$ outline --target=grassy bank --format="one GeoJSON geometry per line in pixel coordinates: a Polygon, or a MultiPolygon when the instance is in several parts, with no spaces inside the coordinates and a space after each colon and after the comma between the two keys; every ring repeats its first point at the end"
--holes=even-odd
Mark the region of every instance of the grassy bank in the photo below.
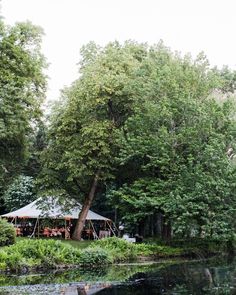
{"type": "Polygon", "coordinates": [[[203,257],[203,253],[208,255],[213,254],[220,253],[222,249],[217,243],[213,250],[213,244],[209,249],[209,242],[198,246],[189,244],[182,245],[177,243],[178,247],[171,245],[171,246],[151,241],[149,243],[133,244],[121,239],[113,237],[96,241],[85,241],[81,242],[73,241],[61,241],[50,239],[18,239],[15,245],[0,248],[0,269],[2,272],[9,271],[27,271],[31,270],[64,268],[77,267],[85,267],[90,266],[94,267],[123,262],[138,261],[148,259],[156,260],[161,258],[165,258],[187,256],[203,257]]]}

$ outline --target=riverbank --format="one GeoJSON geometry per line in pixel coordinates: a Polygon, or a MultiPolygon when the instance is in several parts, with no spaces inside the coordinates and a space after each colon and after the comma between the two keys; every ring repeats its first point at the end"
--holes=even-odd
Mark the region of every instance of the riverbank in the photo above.
{"type": "Polygon", "coordinates": [[[134,244],[118,238],[113,237],[97,241],[84,243],[82,242],[65,242],[49,239],[40,240],[34,239],[22,239],[12,246],[5,247],[0,249],[0,273],[10,272],[25,273],[32,271],[37,271],[47,269],[64,269],[93,267],[94,268],[104,265],[127,262],[158,261],[156,260],[178,257],[192,257],[203,258],[212,256],[223,252],[224,247],[219,244],[214,244],[204,243],[193,246],[190,244],[176,247],[154,243],[148,243],[134,244]]]}
{"type": "Polygon", "coordinates": [[[91,295],[95,294],[100,291],[111,286],[111,284],[105,283],[90,284],[82,283],[68,283],[66,284],[52,284],[44,285],[40,284],[32,285],[16,286],[12,286],[0,288],[0,294],[9,295],[16,294],[14,295],[20,294],[18,295],[27,294],[34,294],[34,295],[38,294],[40,295],[45,294],[58,295],[65,294],[76,295],[91,295]]]}

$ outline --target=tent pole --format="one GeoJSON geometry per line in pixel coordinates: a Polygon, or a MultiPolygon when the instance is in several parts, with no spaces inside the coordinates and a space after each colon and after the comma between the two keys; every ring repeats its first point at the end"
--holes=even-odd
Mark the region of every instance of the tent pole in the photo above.
{"type": "Polygon", "coordinates": [[[89,222],[89,239],[90,241],[90,236],[91,226],[90,228],[91,224],[90,226],[90,219],[89,222]]]}
{"type": "Polygon", "coordinates": [[[36,227],[37,229],[38,218],[37,218],[34,228],[34,229],[30,237],[30,238],[34,236],[35,235],[36,227]]]}
{"type": "Polygon", "coordinates": [[[119,231],[115,223],[113,222],[112,222],[114,227],[117,232],[119,231]]]}
{"type": "Polygon", "coordinates": [[[39,230],[40,232],[39,223],[39,217],[38,220],[38,239],[39,237],[39,230]]]}
{"type": "Polygon", "coordinates": [[[112,228],[110,222],[107,222],[108,225],[111,231],[114,235],[115,237],[116,235],[116,234],[112,228]]]}
{"type": "Polygon", "coordinates": [[[64,228],[65,226],[64,234],[64,238],[66,241],[66,218],[65,221],[64,228]]]}
{"type": "Polygon", "coordinates": [[[98,240],[99,238],[97,234],[93,224],[91,220],[90,221],[91,225],[93,230],[95,234],[95,236],[98,240]]]}

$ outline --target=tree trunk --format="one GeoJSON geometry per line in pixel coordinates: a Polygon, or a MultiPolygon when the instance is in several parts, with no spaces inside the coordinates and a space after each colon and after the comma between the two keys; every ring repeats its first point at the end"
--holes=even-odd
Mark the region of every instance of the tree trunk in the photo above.
{"type": "Polygon", "coordinates": [[[97,173],[94,178],[91,186],[90,191],[84,202],[78,219],[76,225],[72,238],[75,240],[81,240],[81,236],[85,223],[87,215],[93,201],[96,190],[98,183],[99,173],[97,173]]]}
{"type": "Polygon", "coordinates": [[[165,217],[164,220],[162,230],[162,238],[166,241],[172,240],[171,239],[171,225],[170,221],[168,221],[165,217]]]}

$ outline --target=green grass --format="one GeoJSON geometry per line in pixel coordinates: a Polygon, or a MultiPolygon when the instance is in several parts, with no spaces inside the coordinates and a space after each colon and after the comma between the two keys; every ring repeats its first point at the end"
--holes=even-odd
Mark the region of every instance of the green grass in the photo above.
{"type": "MultiPolygon", "coordinates": [[[[90,240],[83,241],[67,240],[62,239],[48,238],[43,238],[46,240],[59,240],[64,243],[67,244],[68,244],[74,247],[79,249],[83,249],[88,247],[95,242],[90,240]]],[[[27,240],[31,238],[25,237],[17,237],[16,240],[17,243],[23,240],[27,240]]]]}
{"type": "Polygon", "coordinates": [[[72,246],[76,248],[83,249],[88,247],[95,242],[90,240],[83,241],[67,240],[61,240],[62,242],[66,244],[70,244],[72,246]]]}

